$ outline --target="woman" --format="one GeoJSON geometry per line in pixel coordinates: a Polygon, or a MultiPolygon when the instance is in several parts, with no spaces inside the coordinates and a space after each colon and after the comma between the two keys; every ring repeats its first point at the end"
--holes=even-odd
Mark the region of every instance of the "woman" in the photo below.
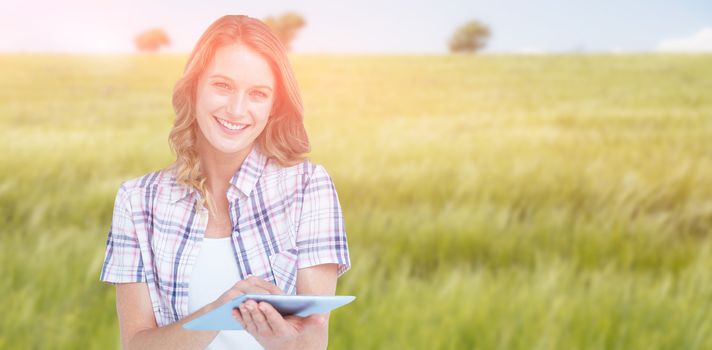
{"type": "Polygon", "coordinates": [[[212,24],[201,37],[190,55],[183,76],[174,87],[173,100],[176,118],[168,140],[177,157],[169,167],[123,182],[117,193],[101,280],[115,285],[122,346],[126,348],[247,349],[285,349],[326,348],[328,332],[328,314],[305,317],[281,316],[267,303],[246,302],[232,313],[246,331],[190,331],[182,328],[183,324],[244,293],[335,295],[337,277],[351,268],[341,209],[333,182],[323,167],[312,163],[303,156],[310,148],[303,122],[303,108],[297,85],[283,46],[263,22],[244,16],[224,16],[212,24]]]}

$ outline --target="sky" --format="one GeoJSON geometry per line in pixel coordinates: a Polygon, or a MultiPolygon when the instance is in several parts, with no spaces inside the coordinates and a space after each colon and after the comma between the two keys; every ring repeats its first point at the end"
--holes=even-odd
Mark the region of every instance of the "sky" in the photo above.
{"type": "Polygon", "coordinates": [[[623,0],[502,0],[498,1],[468,0],[426,0],[294,1],[161,0],[147,1],[129,0],[117,1],[95,0],[39,1],[2,0],[0,7],[0,52],[135,53],[133,38],[139,32],[158,27],[167,32],[172,41],[166,52],[189,52],[203,31],[215,20],[224,14],[242,14],[261,19],[291,11],[301,14],[307,22],[292,44],[294,53],[409,53],[440,54],[448,52],[447,42],[456,28],[472,18],[488,25],[493,33],[484,52],[546,53],[555,52],[630,52],[677,51],[712,52],[712,0],[653,0],[645,1],[623,0]]]}

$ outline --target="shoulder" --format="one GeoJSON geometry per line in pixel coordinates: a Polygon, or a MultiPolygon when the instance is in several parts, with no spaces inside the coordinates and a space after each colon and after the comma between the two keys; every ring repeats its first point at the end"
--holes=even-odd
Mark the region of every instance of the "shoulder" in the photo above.
{"type": "Polygon", "coordinates": [[[273,159],[271,157],[266,164],[262,175],[267,179],[280,179],[289,181],[298,178],[304,185],[314,178],[330,178],[326,170],[323,165],[314,162],[307,158],[295,165],[286,167],[281,165],[273,159]]]}
{"type": "Polygon", "coordinates": [[[119,193],[123,193],[127,196],[130,196],[136,193],[145,193],[146,191],[153,190],[159,186],[172,186],[175,181],[175,174],[173,166],[167,166],[167,167],[149,172],[126,180],[122,182],[119,189],[119,193]]]}

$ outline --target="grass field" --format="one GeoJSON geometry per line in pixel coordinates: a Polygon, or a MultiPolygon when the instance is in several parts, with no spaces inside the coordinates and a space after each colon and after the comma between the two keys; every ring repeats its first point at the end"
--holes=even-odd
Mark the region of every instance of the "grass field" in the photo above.
{"type": "MultiPolygon", "coordinates": [[[[358,296],[356,302],[331,314],[330,349],[711,349],[712,340],[712,56],[677,55],[441,56],[295,56],[291,57],[303,93],[314,161],[324,165],[335,181],[345,216],[353,268],[340,279],[337,293],[358,296]]],[[[120,182],[163,167],[174,160],[166,142],[172,121],[171,91],[187,56],[94,56],[0,55],[0,248],[0,349],[54,348],[63,349],[119,348],[114,289],[98,281],[114,199],[120,182]]]]}

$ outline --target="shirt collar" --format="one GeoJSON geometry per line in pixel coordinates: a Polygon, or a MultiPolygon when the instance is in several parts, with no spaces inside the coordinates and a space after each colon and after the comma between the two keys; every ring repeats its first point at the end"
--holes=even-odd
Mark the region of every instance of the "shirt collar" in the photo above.
{"type": "Polygon", "coordinates": [[[191,194],[196,191],[192,187],[181,184],[177,182],[177,167],[173,163],[170,182],[171,191],[170,189],[170,202],[175,203],[191,194]]]}
{"type": "MultiPolygon", "coordinates": [[[[228,196],[232,195],[233,189],[237,189],[246,197],[250,195],[260,177],[268,159],[266,155],[259,150],[259,146],[254,145],[241,166],[232,177],[229,181],[231,185],[228,191],[228,196]]],[[[175,167],[174,165],[171,180],[170,202],[174,203],[194,193],[197,193],[197,190],[190,186],[186,186],[178,183],[176,177],[175,167]]]]}
{"type": "Polygon", "coordinates": [[[241,166],[230,180],[230,184],[240,190],[244,196],[249,196],[254,187],[261,176],[268,159],[268,157],[260,151],[258,145],[254,145],[249,154],[243,162],[241,166]]]}

